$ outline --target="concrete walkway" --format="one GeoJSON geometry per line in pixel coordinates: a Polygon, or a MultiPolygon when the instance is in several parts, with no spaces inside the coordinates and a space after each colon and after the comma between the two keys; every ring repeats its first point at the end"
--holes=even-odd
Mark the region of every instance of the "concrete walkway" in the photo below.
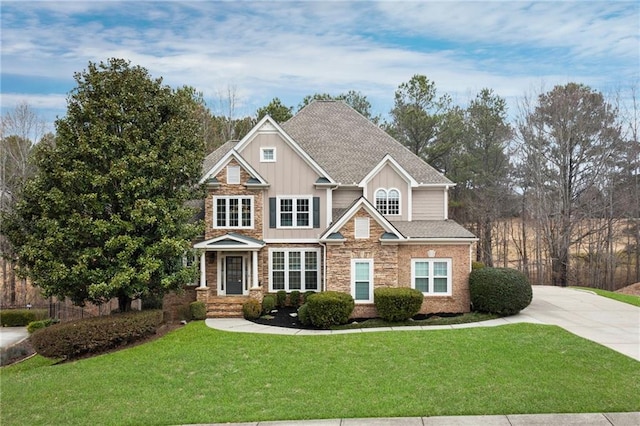
{"type": "Polygon", "coordinates": [[[522,322],[555,325],[559,326],[572,333],[610,348],[634,359],[640,361],[640,308],[597,295],[592,292],[574,289],[548,286],[533,286],[533,302],[518,315],[475,323],[441,326],[420,326],[369,328],[346,330],[303,330],[262,325],[242,319],[207,319],[206,324],[210,327],[225,331],[290,335],[317,335],[391,331],[423,330],[427,331],[432,330],[497,326],[522,322]]]}
{"type": "Polygon", "coordinates": [[[5,348],[21,341],[28,337],[27,327],[0,327],[0,348],[5,348]]]}

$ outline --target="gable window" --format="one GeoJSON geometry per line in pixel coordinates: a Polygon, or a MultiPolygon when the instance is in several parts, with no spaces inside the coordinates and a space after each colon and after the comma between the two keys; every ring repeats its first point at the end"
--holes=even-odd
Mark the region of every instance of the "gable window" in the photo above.
{"type": "Polygon", "coordinates": [[[451,295],[452,287],[451,259],[439,259],[412,259],[412,287],[420,291],[426,295],[451,295]]]}
{"type": "Polygon", "coordinates": [[[240,167],[238,166],[233,166],[229,165],[228,167],[227,165],[227,184],[240,184],[240,167]]]}
{"type": "Polygon", "coordinates": [[[245,197],[214,197],[214,228],[253,228],[253,196],[245,197]]]}
{"type": "Polygon", "coordinates": [[[275,162],[276,160],[276,149],[271,147],[267,148],[267,147],[260,149],[260,161],[263,162],[275,162]]]}
{"type": "Polygon", "coordinates": [[[277,214],[278,222],[278,227],[303,228],[311,228],[311,203],[312,197],[292,197],[290,198],[278,198],[278,210],[277,214]]]}
{"type": "Polygon", "coordinates": [[[400,215],[400,192],[396,189],[392,188],[387,190],[388,189],[380,188],[375,193],[375,204],[377,209],[384,215],[400,215]]]}
{"type": "Polygon", "coordinates": [[[270,276],[269,291],[276,291],[280,290],[291,291],[296,290],[303,291],[319,291],[320,276],[318,267],[320,253],[319,249],[270,249],[269,254],[270,276]]]}
{"type": "Polygon", "coordinates": [[[351,294],[356,303],[373,303],[373,259],[352,259],[351,264],[351,294]]]}
{"type": "Polygon", "coordinates": [[[356,239],[366,239],[370,238],[370,219],[365,217],[359,217],[355,219],[355,235],[354,235],[356,239]]]}

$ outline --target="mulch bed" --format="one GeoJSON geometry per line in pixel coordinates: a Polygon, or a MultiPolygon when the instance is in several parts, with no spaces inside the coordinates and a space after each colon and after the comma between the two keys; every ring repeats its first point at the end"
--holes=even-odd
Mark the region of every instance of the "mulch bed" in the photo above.
{"type": "Polygon", "coordinates": [[[316,330],[320,329],[312,325],[306,326],[301,324],[297,316],[297,308],[289,307],[275,308],[269,315],[264,315],[259,318],[251,321],[262,325],[274,326],[287,328],[306,329],[316,330]]]}

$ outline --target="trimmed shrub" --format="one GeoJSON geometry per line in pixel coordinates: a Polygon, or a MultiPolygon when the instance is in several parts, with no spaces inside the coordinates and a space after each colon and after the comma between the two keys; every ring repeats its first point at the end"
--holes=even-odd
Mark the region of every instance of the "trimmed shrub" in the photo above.
{"type": "Polygon", "coordinates": [[[482,262],[477,261],[473,261],[472,264],[472,270],[475,270],[485,268],[485,264],[482,262]]]}
{"type": "Polygon", "coordinates": [[[506,316],[516,314],[529,305],[532,299],[532,290],[529,282],[525,275],[515,269],[507,268],[497,268],[485,267],[485,268],[473,270],[470,275],[469,280],[469,285],[472,307],[474,311],[491,313],[506,316]]]}
{"type": "Polygon", "coordinates": [[[300,304],[300,291],[294,290],[295,291],[291,291],[290,296],[289,294],[290,305],[295,308],[297,308],[300,304]]]}
{"type": "Polygon", "coordinates": [[[306,303],[301,305],[298,309],[298,318],[301,324],[306,326],[311,325],[311,322],[308,311],[308,306],[306,303]]]}
{"type": "Polygon", "coordinates": [[[34,332],[39,329],[48,327],[56,323],[58,323],[58,320],[50,319],[44,319],[46,320],[41,320],[30,322],[27,327],[27,331],[30,335],[34,332]]]}
{"type": "Polygon", "coordinates": [[[190,312],[192,319],[197,320],[204,320],[206,317],[207,310],[206,305],[204,302],[200,301],[195,301],[190,303],[189,308],[190,306],[190,312]]]}
{"type": "Polygon", "coordinates": [[[311,291],[306,291],[303,295],[303,300],[302,304],[307,303],[308,299],[311,295],[316,294],[316,293],[317,292],[309,290],[311,291]]]}
{"type": "Polygon", "coordinates": [[[163,309],[163,297],[156,295],[148,295],[141,298],[141,310],[148,310],[163,309]]]}
{"type": "Polygon", "coordinates": [[[286,306],[286,302],[287,294],[285,290],[280,290],[276,293],[276,297],[277,307],[281,308],[286,306]]]}
{"type": "Polygon", "coordinates": [[[311,322],[314,326],[321,328],[328,328],[334,325],[344,324],[348,322],[349,317],[353,310],[355,305],[352,296],[346,293],[332,291],[328,291],[315,294],[309,297],[307,303],[308,314],[311,322]]]}
{"type": "Polygon", "coordinates": [[[45,309],[9,309],[0,311],[0,324],[5,327],[27,326],[31,322],[47,318],[49,312],[45,309]]]}
{"type": "Polygon", "coordinates": [[[265,315],[269,313],[275,308],[276,304],[276,300],[274,296],[269,294],[263,297],[262,306],[262,311],[265,315]]]}
{"type": "Polygon", "coordinates": [[[260,317],[262,311],[262,307],[260,303],[255,299],[250,299],[244,303],[242,307],[244,318],[248,320],[252,320],[256,319],[260,317]]]}
{"type": "Polygon", "coordinates": [[[378,288],[374,290],[374,303],[379,316],[386,321],[393,322],[404,321],[416,315],[421,308],[424,298],[423,294],[418,290],[405,287],[399,288],[378,288]]]}
{"type": "Polygon", "coordinates": [[[135,311],[108,316],[103,316],[57,324],[37,330],[31,335],[30,339],[34,348],[40,355],[51,358],[59,358],[74,359],[85,355],[98,353],[137,341],[155,333],[158,327],[162,322],[163,314],[161,310],[148,310],[146,311],[135,311]]]}

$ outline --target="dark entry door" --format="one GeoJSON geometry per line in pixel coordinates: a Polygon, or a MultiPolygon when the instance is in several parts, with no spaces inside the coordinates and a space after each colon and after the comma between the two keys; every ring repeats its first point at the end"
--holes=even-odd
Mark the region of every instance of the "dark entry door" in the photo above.
{"type": "Polygon", "coordinates": [[[243,291],[242,287],[243,259],[241,256],[226,256],[226,295],[242,295],[243,291]]]}

